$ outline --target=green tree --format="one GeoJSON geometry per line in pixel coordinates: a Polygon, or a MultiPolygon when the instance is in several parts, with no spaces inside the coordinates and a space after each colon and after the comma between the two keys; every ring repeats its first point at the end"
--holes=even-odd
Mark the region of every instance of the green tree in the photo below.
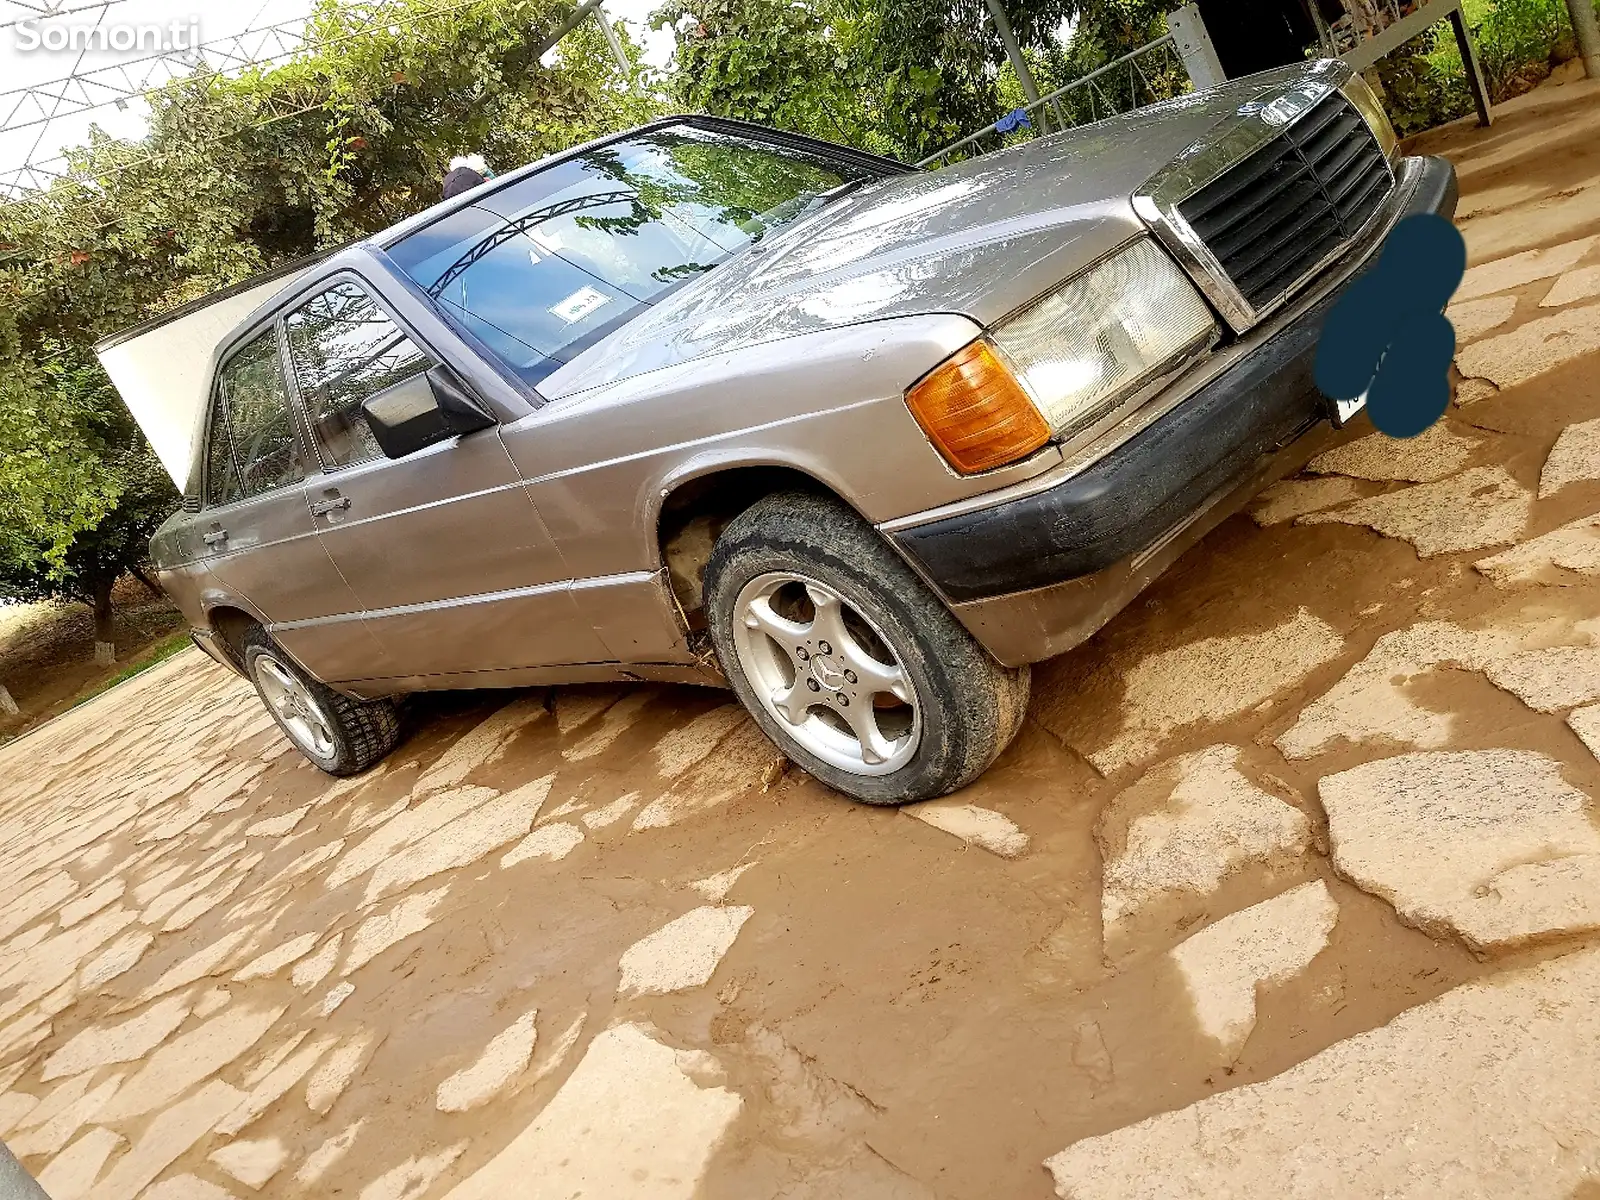
{"type": "MultiPolygon", "coordinates": [[[[988,124],[1023,101],[985,0],[818,0],[798,5],[779,0],[671,0],[655,13],[657,27],[671,25],[677,36],[677,52],[668,86],[679,103],[700,110],[759,121],[914,160],[988,124]]],[[[1043,89],[1061,85],[1165,33],[1163,0],[1005,0],[1006,15],[1043,89]],[[1069,46],[1062,46],[1056,33],[1068,21],[1075,31],[1069,46]]],[[[1185,80],[1172,80],[1168,90],[1180,90],[1185,80]]]]}
{"type": "Polygon", "coordinates": [[[91,354],[97,338],[304,254],[374,232],[435,202],[449,157],[477,151],[502,170],[656,114],[652,98],[622,86],[593,22],[563,43],[551,68],[539,65],[544,40],[574,7],[569,0],[485,0],[451,7],[436,0],[318,0],[306,51],[278,66],[229,77],[200,73],[178,82],[154,99],[148,136],[137,142],[97,134],[71,156],[71,177],[45,193],[0,205],[0,584],[9,594],[110,595],[105,575],[139,565],[155,514],[173,500],[150,470],[153,459],[91,354]]]}
{"type": "MultiPolygon", "coordinates": [[[[92,480],[108,492],[111,506],[100,518],[61,543],[29,542],[26,526],[7,524],[12,535],[0,556],[0,597],[23,600],[65,599],[82,602],[93,608],[96,642],[115,642],[111,592],[120,576],[131,571],[154,592],[155,585],[142,568],[150,537],[178,503],[178,495],[166,473],[96,363],[69,365],[65,354],[46,369],[54,395],[77,415],[75,432],[81,440],[73,461],[93,471],[92,480]]],[[[45,477],[61,478],[59,468],[45,477]]]]}
{"type": "Polygon", "coordinates": [[[666,85],[673,99],[683,108],[754,121],[860,147],[890,150],[875,101],[871,64],[862,51],[868,41],[859,25],[860,13],[849,0],[796,4],[783,0],[670,0],[652,15],[655,28],[673,27],[677,50],[666,85]]]}

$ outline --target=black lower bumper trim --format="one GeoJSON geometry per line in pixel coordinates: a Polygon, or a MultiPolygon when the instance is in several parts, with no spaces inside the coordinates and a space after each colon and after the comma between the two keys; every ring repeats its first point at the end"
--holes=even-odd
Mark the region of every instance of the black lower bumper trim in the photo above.
{"type": "MultiPolygon", "coordinates": [[[[1211,499],[1250,476],[1256,464],[1316,425],[1324,417],[1325,403],[1312,378],[1316,349],[1327,314],[1342,294],[1343,287],[1329,295],[1160,420],[1081,473],[1050,490],[894,533],[895,541],[952,602],[960,603],[1035,589],[1094,574],[1150,546],[1211,499]]],[[[1406,215],[1425,211],[1453,217],[1458,194],[1454,168],[1443,159],[1428,158],[1406,200],[1406,215]]]]}

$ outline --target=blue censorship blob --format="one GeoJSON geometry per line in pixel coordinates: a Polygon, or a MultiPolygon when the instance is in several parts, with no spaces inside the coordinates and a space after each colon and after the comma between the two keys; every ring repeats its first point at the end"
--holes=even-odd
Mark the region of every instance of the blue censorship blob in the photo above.
{"type": "Polygon", "coordinates": [[[1433,214],[1417,214],[1399,222],[1389,236],[1376,267],[1348,288],[1326,319],[1313,372],[1319,389],[1334,399],[1349,400],[1367,393],[1370,417],[1379,429],[1396,437],[1417,436],[1439,418],[1448,404],[1448,371],[1454,352],[1455,332],[1442,313],[1465,273],[1466,247],[1452,222],[1433,214]]]}
{"type": "Polygon", "coordinates": [[[1456,333],[1451,322],[1440,313],[1427,313],[1412,320],[1389,348],[1368,394],[1368,410],[1374,426],[1381,432],[1395,438],[1410,438],[1421,434],[1444,414],[1450,399],[1448,369],[1456,350],[1456,333]]]}

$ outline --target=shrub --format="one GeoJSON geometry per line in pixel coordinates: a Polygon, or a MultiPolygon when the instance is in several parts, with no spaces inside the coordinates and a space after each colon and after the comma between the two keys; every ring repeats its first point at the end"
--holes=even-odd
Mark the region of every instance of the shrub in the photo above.
{"type": "MultiPolygon", "coordinates": [[[[1466,11],[1478,45],[1479,58],[1492,103],[1499,103],[1527,91],[1548,75],[1554,65],[1576,54],[1565,0],[1491,0],[1476,5],[1469,0],[1466,11]]],[[[1472,112],[1465,72],[1451,27],[1442,23],[1395,51],[1374,69],[1397,130],[1404,136],[1472,112]]]]}

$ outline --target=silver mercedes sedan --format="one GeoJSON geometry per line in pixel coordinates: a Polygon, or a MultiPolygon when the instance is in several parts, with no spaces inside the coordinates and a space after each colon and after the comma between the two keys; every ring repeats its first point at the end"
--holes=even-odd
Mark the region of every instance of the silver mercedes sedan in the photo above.
{"type": "Polygon", "coordinates": [[[159,575],[207,653],[251,680],[293,744],[328,773],[355,774],[392,750],[401,733],[399,697],[422,690],[647,679],[728,685],[792,762],[854,799],[885,805],[945,795],[981,775],[1021,726],[1033,663],[1076,647],[1257,489],[1304,463],[1358,409],[1320,396],[1311,369],[1323,318],[1406,214],[1455,212],[1456,178],[1444,160],[1404,157],[1373,93],[1338,62],[1286,68],[930,172],[796,135],[703,116],[666,120],[571,150],[487,183],[367,240],[202,301],[101,343],[102,359],[186,497],[152,544],[159,575]]]}

